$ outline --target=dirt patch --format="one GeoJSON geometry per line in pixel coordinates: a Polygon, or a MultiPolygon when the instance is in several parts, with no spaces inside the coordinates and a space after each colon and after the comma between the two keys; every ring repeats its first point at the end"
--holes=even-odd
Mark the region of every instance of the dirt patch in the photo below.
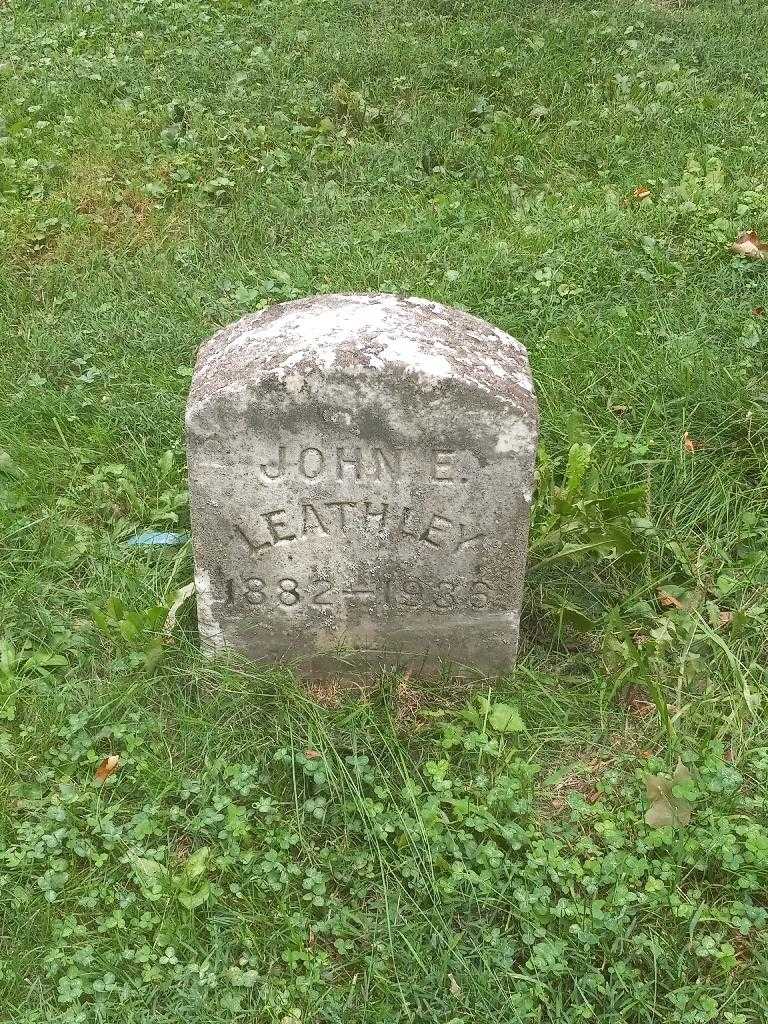
{"type": "Polygon", "coordinates": [[[601,797],[598,784],[609,765],[609,761],[593,756],[580,763],[574,764],[573,769],[561,777],[551,790],[549,796],[549,804],[552,811],[559,814],[567,805],[568,796],[572,794],[580,794],[590,804],[596,803],[601,797]]]}
{"type": "Polygon", "coordinates": [[[39,213],[35,225],[20,225],[17,238],[9,246],[13,263],[28,269],[37,266],[74,259],[86,252],[101,249],[122,251],[147,247],[160,247],[167,244],[169,236],[177,235],[181,220],[163,210],[137,186],[129,182],[124,173],[113,164],[94,160],[90,163],[78,162],[73,166],[68,180],[39,213]]]}
{"type": "Polygon", "coordinates": [[[308,697],[323,708],[334,709],[353,699],[369,702],[384,695],[390,704],[395,723],[404,729],[416,731],[433,722],[431,712],[456,710],[465,706],[477,689],[476,684],[466,680],[455,679],[441,682],[439,686],[421,686],[419,678],[407,670],[397,677],[385,679],[368,678],[332,677],[304,681],[304,688],[308,697]]]}
{"type": "Polygon", "coordinates": [[[69,186],[70,200],[77,213],[88,220],[92,226],[108,244],[113,245],[123,242],[130,244],[144,244],[155,234],[154,221],[157,209],[150,199],[135,187],[126,183],[118,172],[108,166],[98,166],[87,174],[80,169],[74,174],[69,186]]]}
{"type": "Polygon", "coordinates": [[[325,680],[309,681],[306,686],[308,696],[316,703],[325,708],[334,709],[340,707],[346,694],[350,691],[350,686],[339,680],[325,680]]]}

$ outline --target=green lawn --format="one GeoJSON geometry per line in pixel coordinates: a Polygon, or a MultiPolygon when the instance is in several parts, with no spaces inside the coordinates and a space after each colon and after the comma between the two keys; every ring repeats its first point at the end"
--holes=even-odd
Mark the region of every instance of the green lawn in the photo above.
{"type": "Polygon", "coordinates": [[[727,246],[744,229],[768,235],[768,14],[764,0],[624,3],[377,0],[8,0],[0,5],[0,918],[0,1017],[16,1024],[190,1022],[518,1024],[749,1024],[764,1020],[768,989],[768,736],[765,723],[768,530],[767,262],[736,257],[727,246]],[[124,543],[145,529],[187,529],[182,413],[197,345],[219,326],[256,307],[312,293],[343,290],[408,292],[471,309],[527,344],[541,400],[543,443],[519,668],[505,679],[468,689],[396,677],[309,692],[287,672],[228,669],[203,662],[188,601],[169,640],[157,639],[167,609],[192,575],[188,547],[155,554],[124,543]],[[93,774],[110,754],[121,764],[101,786],[93,774]]]}

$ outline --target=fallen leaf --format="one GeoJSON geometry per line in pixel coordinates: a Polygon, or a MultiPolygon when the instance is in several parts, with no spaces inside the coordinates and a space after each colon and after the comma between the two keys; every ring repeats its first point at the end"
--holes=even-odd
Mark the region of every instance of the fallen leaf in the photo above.
{"type": "Polygon", "coordinates": [[[744,257],[750,258],[763,259],[768,258],[768,245],[763,242],[754,230],[751,230],[740,233],[735,242],[731,243],[730,250],[735,254],[744,257]]]}
{"type": "Polygon", "coordinates": [[[596,803],[601,799],[602,795],[596,784],[604,774],[609,763],[598,758],[590,757],[585,760],[581,760],[573,765],[573,770],[561,774],[555,783],[555,790],[550,802],[552,809],[557,812],[563,811],[568,804],[568,794],[579,794],[590,806],[596,803]]]}
{"type": "Polygon", "coordinates": [[[93,780],[99,783],[103,783],[112,775],[116,772],[119,766],[120,762],[119,756],[115,755],[110,755],[101,762],[96,771],[93,780]]]}
{"type": "Polygon", "coordinates": [[[177,839],[175,844],[174,855],[175,859],[182,863],[186,861],[190,855],[192,844],[191,838],[187,834],[182,834],[177,839]]]}
{"type": "Polygon", "coordinates": [[[749,961],[753,955],[751,947],[752,941],[752,937],[737,933],[730,936],[730,942],[734,948],[735,954],[739,962],[742,963],[749,961]]]}
{"type": "Polygon", "coordinates": [[[651,197],[651,190],[644,186],[639,186],[634,189],[632,194],[633,198],[639,201],[646,199],[651,197]]]}
{"type": "Polygon", "coordinates": [[[166,639],[170,637],[176,622],[177,616],[179,611],[184,604],[195,592],[195,583],[191,582],[177,590],[176,596],[170,607],[163,627],[162,634],[166,639]]]}
{"type": "Polygon", "coordinates": [[[682,442],[683,448],[686,453],[691,454],[700,446],[700,443],[692,439],[687,431],[686,431],[683,436],[682,442]]]}
{"type": "Polygon", "coordinates": [[[625,693],[625,702],[628,710],[639,717],[646,717],[651,714],[656,710],[656,706],[641,687],[630,685],[625,693]]]}
{"type": "Polygon", "coordinates": [[[657,591],[657,597],[662,608],[671,609],[669,608],[681,609],[685,608],[681,600],[665,591],[661,589],[657,591]]]}
{"type": "Polygon", "coordinates": [[[662,776],[648,775],[645,779],[647,797],[652,803],[645,816],[646,823],[653,828],[668,826],[679,828],[687,826],[690,822],[692,811],[692,805],[686,798],[674,796],[674,787],[691,781],[691,773],[681,761],[679,761],[671,779],[662,776]]]}

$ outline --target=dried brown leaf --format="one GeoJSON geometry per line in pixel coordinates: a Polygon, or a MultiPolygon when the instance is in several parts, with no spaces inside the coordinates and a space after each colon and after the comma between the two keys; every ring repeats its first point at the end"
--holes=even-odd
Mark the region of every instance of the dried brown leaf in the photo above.
{"type": "Polygon", "coordinates": [[[656,706],[643,689],[637,686],[632,685],[628,687],[625,696],[625,702],[628,710],[639,717],[646,717],[654,713],[656,706]]]}
{"type": "Polygon", "coordinates": [[[757,259],[764,259],[768,258],[768,245],[762,241],[754,230],[751,230],[740,233],[735,242],[731,244],[730,248],[733,253],[743,257],[757,259]]]}
{"type": "Polygon", "coordinates": [[[99,765],[94,775],[94,781],[100,784],[104,783],[107,779],[116,772],[120,763],[119,755],[109,755],[99,765]]]}
{"type": "Polygon", "coordinates": [[[597,787],[597,783],[604,774],[609,762],[593,756],[588,756],[575,765],[575,771],[568,773],[558,780],[549,803],[553,811],[560,812],[566,808],[568,794],[580,794],[588,804],[594,804],[601,799],[602,794],[597,787]]]}
{"type": "Polygon", "coordinates": [[[188,859],[192,849],[192,841],[190,837],[184,833],[177,837],[173,851],[173,856],[178,862],[183,863],[188,859]]]}

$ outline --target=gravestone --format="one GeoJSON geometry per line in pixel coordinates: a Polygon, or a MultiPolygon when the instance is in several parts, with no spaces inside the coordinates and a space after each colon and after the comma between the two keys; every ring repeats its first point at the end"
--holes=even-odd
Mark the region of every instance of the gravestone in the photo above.
{"type": "Polygon", "coordinates": [[[445,663],[497,673],[512,664],[516,650],[537,437],[537,409],[526,352],[520,343],[477,317],[430,301],[384,294],[322,295],[274,306],[223,329],[200,349],[187,409],[188,463],[199,625],[202,640],[210,649],[233,648],[259,660],[292,662],[305,674],[320,675],[374,664],[407,666],[432,673],[445,663]]]}

